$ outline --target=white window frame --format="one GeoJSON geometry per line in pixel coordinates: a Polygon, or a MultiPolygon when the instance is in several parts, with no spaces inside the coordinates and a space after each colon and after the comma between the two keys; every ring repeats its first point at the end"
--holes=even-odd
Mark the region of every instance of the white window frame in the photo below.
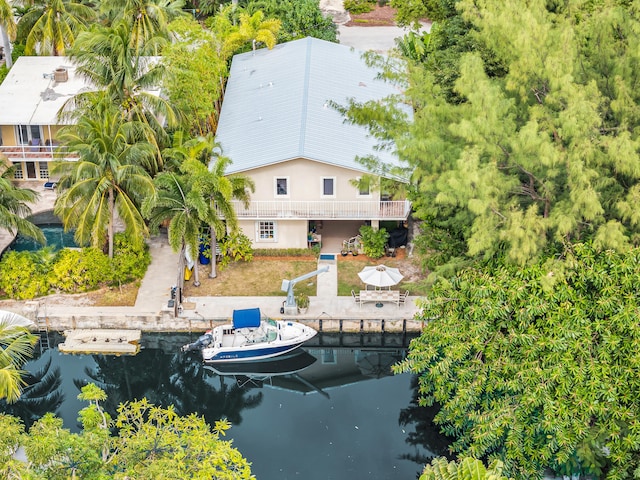
{"type": "Polygon", "coordinates": [[[286,176],[280,176],[278,177],[274,177],[274,196],[277,198],[289,198],[290,196],[290,190],[291,186],[290,181],[290,177],[286,176]],[[278,193],[278,181],[280,180],[285,180],[286,184],[286,194],[278,193]]]}
{"type": "Polygon", "coordinates": [[[359,184],[360,178],[358,178],[358,184],[356,185],[357,197],[362,198],[370,198],[372,197],[371,190],[371,185],[369,185],[367,189],[367,193],[362,192],[359,184]]]}
{"type": "Polygon", "coordinates": [[[43,140],[43,134],[41,126],[37,125],[15,125],[15,133],[16,145],[27,145],[35,138],[39,139],[41,144],[43,140]]]}
{"type": "Polygon", "coordinates": [[[322,177],[321,179],[320,190],[321,197],[326,198],[335,198],[336,196],[336,192],[337,186],[336,177],[322,177]],[[333,192],[332,194],[325,194],[325,181],[327,180],[332,180],[333,192]]]}
{"type": "Polygon", "coordinates": [[[256,221],[255,225],[256,235],[256,242],[265,243],[273,243],[277,242],[278,234],[278,228],[277,221],[266,220],[264,221],[256,221]],[[267,237],[263,236],[263,232],[266,232],[266,224],[271,224],[272,237],[267,237]]]}

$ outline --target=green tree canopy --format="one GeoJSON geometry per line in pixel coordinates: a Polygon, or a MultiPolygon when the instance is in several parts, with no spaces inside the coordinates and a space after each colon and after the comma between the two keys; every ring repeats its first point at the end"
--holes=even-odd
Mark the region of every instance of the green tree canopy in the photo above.
{"type": "Polygon", "coordinates": [[[457,20],[461,27],[446,31],[447,45],[458,45],[449,80],[443,79],[443,63],[434,58],[447,49],[437,28],[431,35],[426,62],[411,74],[405,100],[416,110],[407,132],[400,130],[394,135],[400,156],[412,165],[419,193],[413,198],[417,217],[424,219],[437,237],[428,245],[442,255],[439,260],[451,266],[465,258],[489,258],[503,254],[512,262],[522,264],[564,244],[589,240],[598,248],[623,250],[637,243],[640,223],[635,206],[640,190],[638,120],[638,72],[640,11],[624,2],[551,2],[505,3],[497,0],[469,1],[416,2],[426,7],[442,6],[441,18],[457,20]],[[459,10],[452,13],[454,2],[459,10]]]}
{"type": "Polygon", "coordinates": [[[25,373],[22,369],[23,365],[29,360],[33,352],[33,347],[37,341],[37,337],[31,334],[24,322],[24,318],[11,312],[0,311],[0,397],[14,403],[19,397],[23,388],[26,384],[23,379],[25,373]]]}
{"type": "Polygon", "coordinates": [[[631,478],[640,466],[640,408],[636,400],[640,395],[640,332],[637,281],[640,275],[640,248],[621,255],[610,250],[598,253],[589,245],[577,244],[574,251],[567,251],[565,259],[542,261],[527,267],[504,266],[491,269],[490,265],[464,271],[450,281],[440,280],[434,285],[432,294],[422,302],[421,318],[428,322],[419,338],[412,342],[411,351],[398,370],[419,374],[420,390],[423,404],[438,403],[441,407],[434,421],[449,435],[456,439],[452,446],[454,451],[477,458],[500,459],[504,464],[506,473],[516,478],[539,478],[547,466],[564,475],[581,473],[608,479],[631,478]]]}
{"type": "Polygon", "coordinates": [[[61,161],[55,164],[53,172],[61,177],[58,185],[59,195],[55,203],[54,211],[61,219],[66,228],[75,228],[75,240],[80,245],[89,245],[102,249],[107,243],[109,256],[113,259],[114,229],[116,214],[124,224],[128,237],[139,247],[148,235],[148,230],[139,208],[144,198],[154,195],[155,190],[153,182],[148,172],[155,161],[153,146],[147,142],[146,125],[141,122],[127,120],[106,95],[97,93],[91,109],[84,110],[78,116],[77,123],[64,128],[59,135],[59,141],[80,158],[76,162],[61,161]]]}
{"type": "Polygon", "coordinates": [[[28,31],[26,37],[25,54],[30,55],[65,55],[80,33],[85,30],[88,24],[97,17],[94,10],[90,7],[82,3],[69,0],[46,0],[30,2],[34,4],[21,18],[18,26],[20,30],[28,31]]]}
{"type": "Polygon", "coordinates": [[[81,433],[72,433],[63,427],[62,421],[50,412],[34,424],[27,434],[15,417],[0,414],[0,424],[3,434],[0,439],[0,471],[4,478],[44,478],[51,480],[74,478],[146,479],[157,478],[190,479],[197,478],[237,480],[252,478],[249,464],[231,443],[220,439],[231,426],[226,420],[217,421],[213,429],[202,418],[193,414],[183,417],[176,414],[172,407],[164,408],[154,406],[145,399],[120,405],[115,421],[100,406],[106,399],[106,393],[91,383],[83,387],[79,399],[89,402],[89,406],[81,410],[79,419],[83,425],[81,433]],[[17,461],[12,456],[22,444],[28,462],[17,461]],[[111,427],[117,427],[117,433],[111,434],[111,427]]]}

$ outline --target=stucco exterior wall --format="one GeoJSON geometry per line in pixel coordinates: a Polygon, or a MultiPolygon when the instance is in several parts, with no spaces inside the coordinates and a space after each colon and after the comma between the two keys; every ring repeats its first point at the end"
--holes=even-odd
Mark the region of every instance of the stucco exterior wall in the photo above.
{"type": "Polygon", "coordinates": [[[299,201],[340,200],[344,201],[363,200],[379,200],[379,191],[370,192],[370,195],[360,195],[358,189],[349,182],[360,177],[361,173],[353,170],[304,159],[296,159],[272,165],[258,168],[244,174],[251,177],[255,183],[256,190],[251,196],[252,201],[282,200],[284,196],[276,194],[276,178],[286,178],[289,190],[286,198],[299,201]],[[323,196],[323,178],[334,178],[334,196],[323,196]]]}
{"type": "Polygon", "coordinates": [[[308,222],[305,220],[291,220],[269,219],[269,221],[274,221],[276,225],[276,237],[273,241],[261,240],[257,240],[257,234],[256,223],[259,221],[249,220],[243,220],[239,221],[239,225],[242,231],[247,237],[251,239],[254,248],[265,249],[302,248],[307,248],[307,242],[308,222]]]}

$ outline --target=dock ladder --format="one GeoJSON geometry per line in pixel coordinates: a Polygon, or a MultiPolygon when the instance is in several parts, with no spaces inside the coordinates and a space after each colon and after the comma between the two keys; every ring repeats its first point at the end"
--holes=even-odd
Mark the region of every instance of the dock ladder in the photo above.
{"type": "Polygon", "coordinates": [[[40,350],[41,354],[45,352],[50,349],[50,344],[48,327],[48,323],[46,313],[46,305],[45,303],[44,311],[44,315],[41,316],[37,310],[36,315],[36,322],[38,331],[39,341],[40,350]]]}

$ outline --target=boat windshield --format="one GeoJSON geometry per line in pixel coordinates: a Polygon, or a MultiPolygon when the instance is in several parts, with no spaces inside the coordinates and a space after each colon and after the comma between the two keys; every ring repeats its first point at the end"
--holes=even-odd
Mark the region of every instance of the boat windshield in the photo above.
{"type": "Polygon", "coordinates": [[[275,327],[277,327],[277,325],[276,321],[270,318],[266,318],[264,322],[265,323],[270,326],[275,327]]]}

